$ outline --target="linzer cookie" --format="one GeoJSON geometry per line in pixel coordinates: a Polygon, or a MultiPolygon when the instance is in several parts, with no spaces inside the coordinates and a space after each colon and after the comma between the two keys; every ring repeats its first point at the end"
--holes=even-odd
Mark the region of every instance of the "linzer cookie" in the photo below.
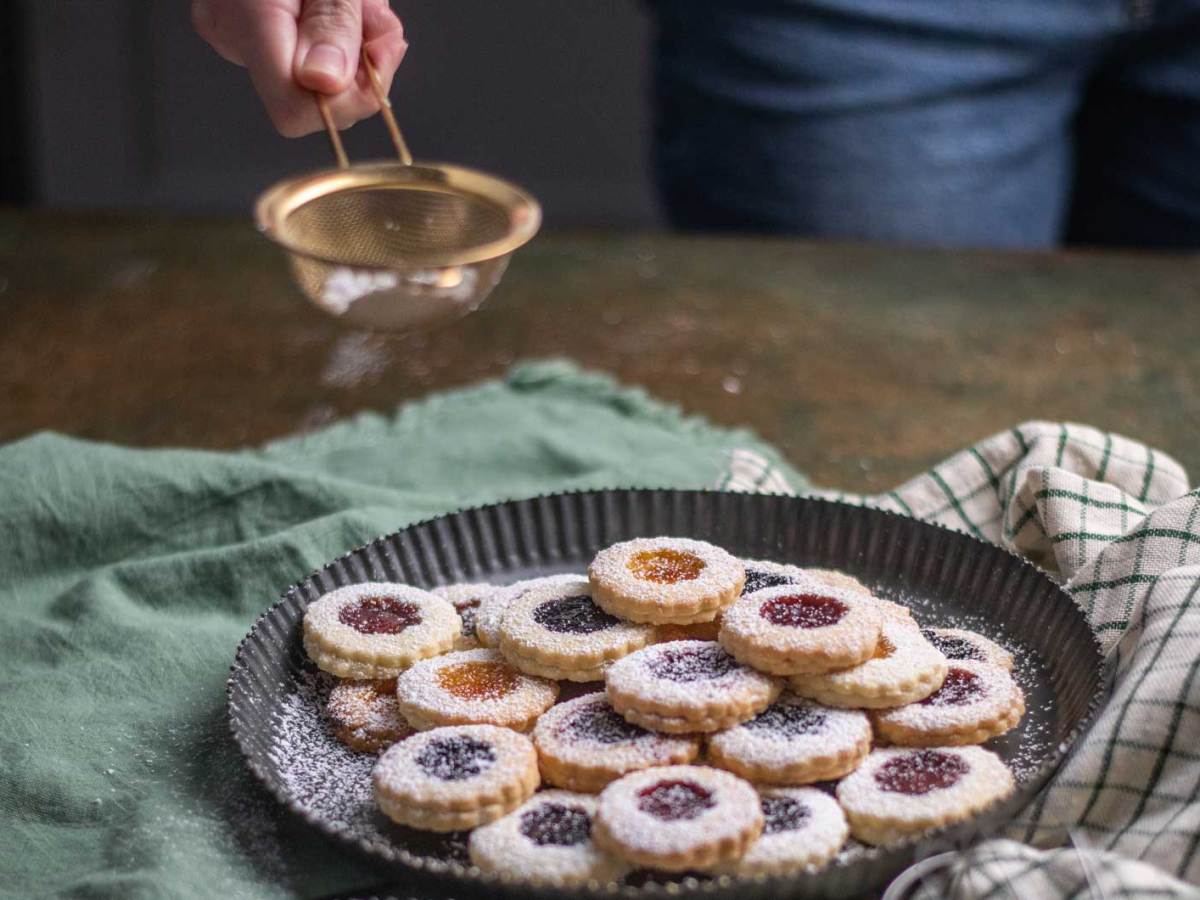
{"type": "Polygon", "coordinates": [[[763,818],[758,797],[752,786],[728,772],[700,766],[670,766],[632,773],[609,785],[600,795],[594,827],[594,839],[599,846],[633,864],[669,871],[706,870],[741,858],[763,829],[763,818]]]}
{"type": "Polygon", "coordinates": [[[304,647],[310,658],[322,669],[343,678],[358,679],[392,678],[418,660],[439,654],[451,648],[461,632],[461,620],[448,601],[407,585],[383,583],[363,583],[340,588],[324,595],[307,608],[303,621],[304,647]]]}
{"type": "Polygon", "coordinates": [[[531,589],[510,604],[504,613],[499,631],[499,649],[512,664],[523,671],[549,678],[582,682],[602,681],[611,662],[651,643],[656,636],[653,626],[622,621],[594,604],[588,579],[580,578],[531,589]]]}
{"type": "Polygon", "coordinates": [[[732,728],[708,736],[708,759],[711,764],[730,771],[750,781],[769,784],[798,785],[840,778],[856,768],[870,751],[872,734],[868,716],[861,711],[829,708],[786,692],[782,697],[754,718],[732,728]]]}
{"type": "Polygon", "coordinates": [[[416,663],[397,678],[396,695],[400,711],[412,727],[422,730],[448,725],[489,724],[524,731],[532,728],[539,715],[554,704],[559,691],[555,682],[523,673],[507,662],[497,650],[481,649],[453,652],[416,663]]]}
{"type": "Polygon", "coordinates": [[[722,549],[702,541],[680,538],[659,537],[634,539],[605,548],[593,560],[588,573],[593,589],[593,599],[603,609],[613,615],[630,621],[657,624],[688,624],[711,621],[741,593],[746,573],[742,563],[722,549]]]}
{"type": "Polygon", "coordinates": [[[1023,692],[1006,669],[984,663],[961,660],[951,664],[940,688],[922,700],[893,709],[879,710],[874,713],[875,730],[879,737],[890,743],[907,746],[926,746],[959,745],[983,743],[1016,727],[1025,711],[1023,692]]]}
{"type": "Polygon", "coordinates": [[[606,678],[606,693],[613,707],[627,720],[650,730],[675,734],[719,731],[752,718],[773,702],[781,691],[781,681],[739,663],[715,642],[678,641],[653,645],[623,658],[612,665],[606,678]]]}
{"type": "Polygon", "coordinates": [[[481,646],[499,648],[499,631],[503,616],[509,605],[529,590],[544,586],[565,583],[587,577],[582,574],[562,574],[523,580],[496,590],[481,600],[476,612],[475,621],[476,636],[481,646]]]}
{"type": "Polygon", "coordinates": [[[423,830],[445,832],[473,828],[500,818],[521,805],[535,791],[539,783],[536,753],[529,739],[516,731],[491,725],[470,725],[438,728],[420,733],[388,749],[375,765],[372,776],[375,799],[381,810],[396,823],[423,830]]]}
{"type": "Polygon", "coordinates": [[[851,591],[826,585],[814,579],[807,579],[803,583],[767,588],[739,598],[723,615],[719,639],[722,646],[742,663],[767,672],[784,675],[824,672],[851,667],[871,658],[877,646],[883,617],[871,598],[851,591]]]}
{"type": "Polygon", "coordinates": [[[914,621],[885,616],[873,658],[853,667],[826,673],[793,676],[790,680],[792,691],[830,706],[875,709],[901,706],[927,697],[940,687],[948,669],[948,661],[923,635],[914,621]]]}
{"type": "Polygon", "coordinates": [[[718,871],[743,875],[772,875],[819,869],[837,854],[845,842],[849,831],[845,815],[836,801],[819,789],[802,787],[760,788],[760,806],[765,821],[762,834],[741,859],[721,867],[718,871]]]}
{"type": "Polygon", "coordinates": [[[539,792],[513,813],[472,832],[467,845],[471,862],[485,873],[506,876],[526,883],[565,886],[583,884],[590,880],[605,882],[620,878],[629,867],[613,856],[597,847],[591,836],[597,801],[594,796],[557,790],[539,792]]]}
{"type": "Polygon", "coordinates": [[[493,585],[485,583],[468,583],[436,587],[430,592],[445,599],[453,605],[461,620],[461,633],[454,646],[455,650],[475,649],[481,646],[476,635],[475,622],[478,609],[483,599],[499,589],[493,585]]]}
{"type": "Polygon", "coordinates": [[[1015,787],[1012,774],[996,755],[979,747],[941,747],[924,749],[890,748],[873,751],[860,768],[838,784],[836,794],[849,822],[852,836],[863,842],[874,845],[890,845],[927,831],[969,818],[1011,793],[1015,787]]]}
{"type": "Polygon", "coordinates": [[[699,755],[700,740],[693,735],[668,735],[652,732],[629,722],[612,708],[604,693],[592,693],[554,706],[540,717],[532,733],[543,778],[548,783],[575,791],[595,793],[627,773],[658,766],[689,763],[699,755]]]}
{"type": "Polygon", "coordinates": [[[378,752],[414,733],[400,712],[396,699],[394,678],[385,680],[341,681],[332,688],[325,707],[326,715],[338,740],[355,750],[363,752],[378,752]]]}
{"type": "Polygon", "coordinates": [[[951,661],[961,660],[988,663],[1011,671],[1014,664],[1013,655],[1002,646],[983,636],[968,630],[948,628],[931,628],[921,630],[925,637],[951,661]]]}

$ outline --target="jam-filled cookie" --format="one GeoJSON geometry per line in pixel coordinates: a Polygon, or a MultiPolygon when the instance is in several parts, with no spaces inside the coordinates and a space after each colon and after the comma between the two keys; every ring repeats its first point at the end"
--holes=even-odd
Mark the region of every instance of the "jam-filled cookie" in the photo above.
{"type": "Polygon", "coordinates": [[[651,643],[656,638],[653,626],[623,621],[606,612],[593,602],[588,579],[580,578],[556,584],[533,588],[509,605],[503,616],[499,632],[499,649],[511,663],[523,671],[549,678],[582,682],[601,681],[612,662],[651,643]]]}
{"type": "Polygon", "coordinates": [[[523,580],[507,586],[499,588],[481,600],[476,612],[475,621],[476,637],[481,646],[499,648],[499,631],[504,614],[510,604],[532,589],[550,585],[563,584],[586,578],[585,574],[560,574],[523,580]]]}
{"type": "Polygon", "coordinates": [[[384,583],[362,583],[339,588],[322,596],[307,608],[303,622],[304,648],[318,667],[342,678],[357,679],[393,678],[416,661],[450,650],[461,631],[461,622],[452,605],[444,599],[407,585],[384,583]]]}
{"type": "Polygon", "coordinates": [[[940,689],[921,700],[895,709],[879,710],[874,713],[875,730],[879,737],[890,743],[907,746],[924,746],[961,745],[982,743],[1016,727],[1025,711],[1023,692],[1006,669],[984,663],[962,660],[951,663],[940,689]]]}
{"type": "Polygon", "coordinates": [[[543,778],[548,783],[571,790],[592,793],[598,792],[611,782],[630,772],[660,766],[689,763],[698,757],[700,742],[694,735],[667,735],[649,731],[628,721],[613,709],[604,693],[592,693],[554,706],[540,717],[532,733],[543,778]]]}
{"type": "Polygon", "coordinates": [[[816,788],[806,787],[759,788],[764,824],[762,834],[741,859],[720,868],[722,872],[744,875],[769,875],[819,869],[837,854],[845,843],[849,830],[845,815],[834,798],[816,788]]]}
{"type": "Polygon", "coordinates": [[[532,728],[539,715],[553,705],[560,690],[555,682],[523,673],[506,661],[497,650],[481,649],[458,651],[416,663],[397,678],[396,695],[401,713],[414,728],[424,730],[448,725],[489,724],[525,731],[532,728]]]}
{"type": "Polygon", "coordinates": [[[875,709],[901,706],[927,697],[940,687],[948,669],[948,661],[922,634],[917,625],[910,620],[888,617],[883,620],[874,656],[857,666],[827,673],[792,676],[790,680],[792,691],[830,706],[875,709]]]}
{"type": "Polygon", "coordinates": [[[498,819],[520,806],[536,789],[540,781],[535,750],[529,738],[510,729],[489,725],[469,725],[438,728],[416,734],[386,751],[375,765],[372,777],[375,799],[381,810],[396,823],[423,830],[441,832],[469,829],[498,819]]]}
{"type": "Polygon", "coordinates": [[[475,622],[478,609],[483,599],[499,589],[493,585],[484,583],[468,583],[442,586],[432,589],[431,593],[441,597],[451,603],[461,618],[461,633],[454,646],[454,650],[464,650],[475,649],[481,646],[476,635],[475,622]]]}
{"type": "Polygon", "coordinates": [[[745,578],[743,564],[722,549],[705,542],[681,538],[659,537],[636,539],[613,545],[597,554],[588,570],[595,602],[608,613],[631,621],[658,624],[688,624],[711,621],[741,593],[745,578]]]}
{"type": "Polygon", "coordinates": [[[395,679],[382,680],[341,681],[332,688],[325,707],[327,717],[338,740],[355,750],[363,752],[378,752],[414,733],[414,729],[408,724],[400,712],[395,695],[395,679]]]}
{"type": "Polygon", "coordinates": [[[803,583],[767,588],[739,598],[723,615],[719,639],[722,646],[741,662],[760,670],[782,675],[816,673],[851,667],[866,661],[875,653],[883,617],[871,598],[851,591],[826,585],[814,579],[807,579],[803,583]]]}
{"type": "Polygon", "coordinates": [[[968,630],[948,628],[930,628],[921,630],[925,637],[951,661],[961,660],[987,663],[1012,671],[1014,663],[1013,655],[999,644],[979,634],[968,630]]]}
{"type": "Polygon", "coordinates": [[[870,751],[872,734],[868,716],[861,711],[829,708],[786,692],[773,704],[749,721],[708,737],[708,759],[711,764],[730,771],[750,781],[769,784],[799,785],[840,778],[856,768],[870,751]]]}
{"type": "Polygon", "coordinates": [[[600,794],[593,835],[599,846],[635,865],[670,871],[705,870],[739,859],[762,832],[763,818],[758,797],[752,786],[728,772],[700,766],[673,766],[634,772],[612,783],[600,794]]]}
{"type": "Polygon", "coordinates": [[[716,642],[679,641],[652,645],[623,658],[612,665],[606,678],[606,692],[611,705],[627,720],[650,730],[669,733],[711,732],[731,727],[758,714],[777,698],[782,688],[780,681],[739,663],[716,642]]]}
{"type": "Polygon", "coordinates": [[[888,748],[874,751],[859,769],[837,784],[836,794],[849,822],[852,836],[863,842],[874,845],[890,845],[926,831],[967,819],[1010,794],[1014,788],[1012,773],[996,755],[979,747],[941,747],[924,749],[888,748]]]}
{"type": "Polygon", "coordinates": [[[513,813],[472,832],[467,845],[471,862],[483,872],[505,876],[526,883],[566,886],[583,884],[591,880],[603,882],[616,880],[629,869],[626,864],[596,846],[592,838],[593,822],[598,802],[594,796],[557,790],[539,792],[513,813]]]}

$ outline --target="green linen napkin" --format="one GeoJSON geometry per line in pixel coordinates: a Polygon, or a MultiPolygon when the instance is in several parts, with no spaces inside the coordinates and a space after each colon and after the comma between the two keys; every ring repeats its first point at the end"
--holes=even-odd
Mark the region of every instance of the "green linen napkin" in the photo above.
{"type": "Polygon", "coordinates": [[[0,449],[0,895],[16,897],[311,897],[379,882],[378,875],[283,814],[250,777],[227,732],[224,686],[236,644],[282,588],[340,553],[416,520],[470,505],[564,489],[630,485],[706,487],[717,481],[735,447],[751,447],[779,461],[749,434],[721,430],[566,363],[520,365],[504,380],[432,397],[389,416],[364,415],[315,434],[240,453],[126,449],[45,434],[0,449]]]}

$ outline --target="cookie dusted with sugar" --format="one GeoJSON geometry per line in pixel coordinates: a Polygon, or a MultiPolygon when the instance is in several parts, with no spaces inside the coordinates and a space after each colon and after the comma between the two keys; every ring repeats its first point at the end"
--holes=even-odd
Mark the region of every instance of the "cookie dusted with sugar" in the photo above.
{"type": "Polygon", "coordinates": [[[470,861],[483,872],[508,877],[524,883],[565,886],[580,885],[592,880],[606,882],[622,877],[630,868],[617,858],[597,847],[592,838],[593,822],[598,802],[594,796],[559,790],[549,790],[538,793],[513,813],[472,832],[468,842],[470,861]]]}
{"type": "Polygon", "coordinates": [[[755,717],[730,729],[710,735],[707,742],[707,755],[710,763],[756,783],[787,785],[800,785],[839,778],[854,770],[870,752],[872,733],[867,715],[861,711],[829,708],[786,692],[777,701],[755,717]]]}
{"type": "Polygon", "coordinates": [[[362,752],[378,752],[413,734],[415,730],[409,725],[400,712],[395,693],[395,679],[382,680],[341,681],[333,687],[326,702],[325,713],[338,740],[355,750],[362,752]]]}
{"type": "Polygon", "coordinates": [[[889,743],[907,746],[961,745],[982,743],[1007,732],[1018,725],[1025,711],[1023,692],[1006,669],[984,663],[961,660],[951,664],[939,689],[920,701],[896,708],[876,711],[873,715],[876,734],[889,743]]]}
{"type": "Polygon", "coordinates": [[[523,673],[505,660],[498,651],[482,648],[474,650],[456,651],[416,663],[397,678],[396,693],[399,709],[407,721],[416,729],[423,730],[449,725],[490,724],[522,731],[531,729],[539,716],[553,705],[560,690],[555,682],[523,673]]]}
{"type": "Polygon", "coordinates": [[[476,635],[475,622],[478,609],[484,598],[499,590],[496,586],[485,583],[464,583],[437,587],[431,590],[432,593],[450,602],[459,615],[461,622],[461,633],[454,646],[455,650],[475,649],[481,646],[476,635]]]}
{"type": "Polygon", "coordinates": [[[715,642],[678,641],[653,645],[623,658],[611,666],[606,681],[606,693],[611,704],[625,719],[650,730],[674,734],[719,731],[752,718],[772,703],[783,689],[781,681],[741,664],[715,642]]]}
{"type": "Polygon", "coordinates": [[[874,655],[880,634],[883,616],[870,597],[808,579],[801,583],[767,588],[741,597],[723,613],[719,640],[722,646],[742,663],[763,671],[781,675],[824,672],[856,666],[874,655]]]}
{"type": "Polygon", "coordinates": [[[588,576],[593,588],[592,598],[603,609],[613,615],[630,621],[657,624],[688,624],[711,621],[741,593],[746,575],[742,563],[722,549],[706,542],[682,538],[658,537],[636,539],[616,544],[599,552],[589,567],[588,576]]]}
{"type": "Polygon", "coordinates": [[[796,787],[759,788],[764,825],[762,833],[740,860],[717,868],[721,872],[742,875],[773,875],[820,869],[839,852],[846,840],[849,830],[845,815],[834,798],[816,788],[796,787]]]}
{"type": "Polygon", "coordinates": [[[351,679],[391,679],[417,661],[449,650],[462,631],[460,618],[448,601],[408,585],[385,583],[362,583],[339,588],[322,596],[307,608],[303,621],[303,641],[306,652],[318,667],[339,677],[351,679]]]}
{"type": "Polygon", "coordinates": [[[495,648],[499,647],[499,632],[504,613],[512,602],[524,595],[527,591],[544,586],[567,583],[580,579],[586,579],[586,575],[581,573],[553,575],[527,579],[499,588],[482,599],[476,611],[475,622],[476,637],[481,646],[495,648]]]}
{"type": "Polygon", "coordinates": [[[948,661],[923,635],[915,623],[910,620],[886,617],[882,623],[880,636],[873,657],[855,667],[819,674],[795,675],[790,680],[791,689],[796,693],[830,706],[858,709],[876,709],[900,706],[926,698],[941,686],[949,667],[948,661]]]}
{"type": "Polygon", "coordinates": [[[763,817],[757,793],[750,784],[727,772],[700,766],[671,766],[632,773],[609,785],[599,796],[594,832],[596,844],[635,865],[670,871],[707,870],[741,858],[763,829],[763,817]]]}
{"type": "Polygon", "coordinates": [[[649,731],[628,721],[613,709],[604,693],[593,693],[555,705],[539,718],[532,734],[544,780],[550,784],[576,791],[596,793],[613,781],[631,772],[659,766],[690,763],[699,755],[700,739],[693,735],[668,735],[649,731]]]}
{"type": "Polygon", "coordinates": [[[968,819],[1007,796],[1015,789],[1011,772],[996,755],[979,747],[940,747],[923,749],[889,748],[873,751],[860,768],[839,783],[836,789],[837,798],[848,819],[852,836],[865,843],[875,845],[891,845],[930,830],[968,819]]]}
{"type": "Polygon", "coordinates": [[[532,588],[510,604],[503,615],[499,631],[499,649],[512,664],[523,671],[549,678],[582,682],[601,681],[612,662],[651,643],[656,637],[654,626],[623,621],[606,612],[593,602],[591,586],[586,578],[580,578],[532,588]]]}
{"type": "Polygon", "coordinates": [[[474,828],[500,818],[520,806],[538,788],[539,780],[536,751],[527,737],[513,730],[490,725],[470,725],[438,728],[420,733],[388,749],[373,767],[372,780],[376,802],[385,815],[397,823],[422,830],[444,832],[474,828]]]}
{"type": "Polygon", "coordinates": [[[977,633],[968,630],[951,628],[928,628],[922,630],[923,635],[951,661],[971,661],[991,664],[1012,671],[1014,664],[1013,655],[999,644],[977,633]]]}

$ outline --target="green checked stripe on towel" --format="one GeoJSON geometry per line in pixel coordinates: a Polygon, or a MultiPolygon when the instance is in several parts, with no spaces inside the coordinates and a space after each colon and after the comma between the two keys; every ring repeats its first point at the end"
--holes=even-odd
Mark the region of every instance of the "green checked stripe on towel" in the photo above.
{"type": "MultiPolygon", "coordinates": [[[[985,440],[888,493],[870,497],[818,491],[815,495],[885,508],[964,531],[1014,550],[1058,577],[1079,604],[1117,667],[1114,693],[1095,724],[1037,800],[999,837],[958,855],[947,869],[927,878],[923,895],[981,898],[1101,897],[1197,897],[1200,867],[1200,491],[1189,491],[1185,472],[1172,458],[1134,441],[1083,426],[1031,422],[985,440]]],[[[732,490],[790,491],[787,474],[755,450],[735,450],[719,487],[732,490]]]]}

